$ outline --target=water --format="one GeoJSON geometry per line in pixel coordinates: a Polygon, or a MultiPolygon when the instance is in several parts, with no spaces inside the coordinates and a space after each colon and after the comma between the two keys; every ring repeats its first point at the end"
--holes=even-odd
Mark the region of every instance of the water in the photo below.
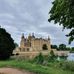
{"type": "Polygon", "coordinates": [[[74,53],[69,53],[67,59],[67,60],[72,61],[74,61],[74,53]]]}

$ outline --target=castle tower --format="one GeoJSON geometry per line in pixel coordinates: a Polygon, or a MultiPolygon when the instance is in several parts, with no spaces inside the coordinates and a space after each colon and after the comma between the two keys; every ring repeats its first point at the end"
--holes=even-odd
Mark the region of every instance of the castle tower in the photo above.
{"type": "Polygon", "coordinates": [[[35,36],[33,32],[32,34],[32,38],[35,38],[35,36]]]}
{"type": "Polygon", "coordinates": [[[48,41],[50,41],[50,37],[48,35],[48,41]]]}
{"type": "Polygon", "coordinates": [[[20,45],[21,48],[24,48],[25,40],[24,34],[22,34],[20,45]]]}
{"type": "Polygon", "coordinates": [[[31,34],[29,34],[28,39],[29,43],[30,42],[32,38],[31,34]]]}

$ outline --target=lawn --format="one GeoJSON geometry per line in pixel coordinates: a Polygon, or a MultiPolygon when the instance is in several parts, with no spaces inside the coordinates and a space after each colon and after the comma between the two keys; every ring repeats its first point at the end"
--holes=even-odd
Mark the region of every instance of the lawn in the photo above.
{"type": "MultiPolygon", "coordinates": [[[[31,62],[25,61],[25,60],[20,60],[18,61],[18,60],[7,60],[7,61],[0,61],[0,68],[2,68],[2,67],[12,67],[12,68],[19,68],[19,69],[27,70],[36,73],[36,74],[74,74],[74,72],[68,71],[68,70],[66,70],[64,71],[64,70],[62,70],[61,68],[55,67],[53,65],[54,65],[54,62],[53,65],[52,64],[51,62],[49,66],[42,66],[43,65],[35,64],[35,63],[30,63],[31,62]],[[52,66],[51,65],[52,65],[52,66]]],[[[55,64],[57,65],[56,63],[55,64]]]]}

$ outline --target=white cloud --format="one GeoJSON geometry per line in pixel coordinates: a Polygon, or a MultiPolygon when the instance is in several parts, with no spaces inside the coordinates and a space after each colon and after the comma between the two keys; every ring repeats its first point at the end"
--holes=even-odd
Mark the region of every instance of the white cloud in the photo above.
{"type": "MultiPolygon", "coordinates": [[[[59,26],[57,23],[55,26],[53,22],[49,23],[48,21],[48,17],[49,17],[48,13],[52,6],[51,2],[54,0],[0,0],[0,23],[2,26],[2,27],[6,28],[6,30],[10,33],[11,33],[12,36],[17,43],[21,42],[20,41],[20,37],[23,32],[25,35],[29,35],[28,34],[33,32],[37,35],[35,36],[40,36],[41,38],[41,36],[45,37],[49,37],[47,36],[50,35],[51,41],[53,44],[58,44],[63,43],[67,44],[68,42],[67,43],[68,39],[64,36],[68,33],[69,33],[69,30],[66,30],[62,32],[62,26],[59,26]]],[[[72,43],[72,47],[74,44],[74,43],[72,43]]]]}

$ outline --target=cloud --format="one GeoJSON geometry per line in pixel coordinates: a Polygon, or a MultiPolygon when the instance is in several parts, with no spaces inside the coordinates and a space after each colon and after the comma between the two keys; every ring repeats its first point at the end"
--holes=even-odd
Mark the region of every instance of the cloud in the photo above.
{"type": "MultiPolygon", "coordinates": [[[[0,22],[1,26],[5,28],[9,33],[11,33],[12,36],[16,43],[17,42],[19,45],[21,34],[24,33],[26,37],[29,33],[30,33],[34,32],[37,37],[46,37],[47,39],[48,35],[49,35],[51,39],[51,42],[54,44],[58,44],[63,43],[67,44],[68,43],[68,39],[65,35],[70,31],[68,30],[66,30],[62,32],[62,26],[59,26],[57,23],[55,26],[53,22],[49,23],[48,21],[49,15],[48,16],[49,10],[50,10],[52,6],[51,2],[53,1],[51,0],[0,0],[0,22]]],[[[72,43],[72,45],[73,47],[74,43],[72,43]]]]}

